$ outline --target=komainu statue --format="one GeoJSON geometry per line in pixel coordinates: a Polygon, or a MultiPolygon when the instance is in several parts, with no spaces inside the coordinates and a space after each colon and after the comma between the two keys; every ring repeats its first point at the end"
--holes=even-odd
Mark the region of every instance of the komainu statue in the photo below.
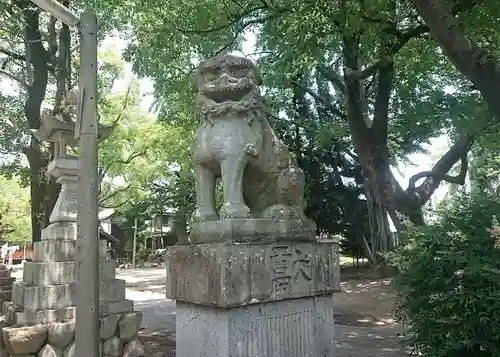
{"type": "MultiPolygon", "coordinates": [[[[194,87],[198,95],[198,103],[201,119],[201,123],[197,130],[192,149],[192,159],[194,163],[197,207],[193,216],[195,236],[200,224],[217,221],[217,226],[211,226],[219,232],[224,229],[222,221],[239,222],[240,227],[246,234],[254,228],[248,226],[248,220],[260,226],[261,230],[268,231],[274,229],[268,225],[278,222],[286,222],[299,240],[313,240],[314,225],[304,215],[304,173],[298,166],[295,158],[277,137],[272,129],[267,117],[267,112],[260,93],[261,77],[255,65],[249,59],[232,56],[221,56],[209,59],[201,63],[194,75],[194,87]],[[223,206],[217,214],[215,203],[215,183],[220,176],[223,192],[223,206]],[[299,233],[305,229],[307,237],[299,233]],[[247,224],[246,229],[240,226],[247,224]]],[[[227,229],[234,233],[236,227],[232,226],[227,229]]],[[[205,230],[210,230],[209,225],[205,225],[205,230]]]]}

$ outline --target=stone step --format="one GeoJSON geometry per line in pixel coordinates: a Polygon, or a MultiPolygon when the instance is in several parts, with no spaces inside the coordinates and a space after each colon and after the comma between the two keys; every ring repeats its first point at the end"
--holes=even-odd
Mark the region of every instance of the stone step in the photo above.
{"type": "Polygon", "coordinates": [[[5,291],[0,292],[0,302],[6,301],[10,301],[11,299],[12,294],[10,290],[9,291],[5,291]]]}
{"type": "Polygon", "coordinates": [[[76,261],[77,257],[76,246],[76,241],[72,240],[44,240],[33,243],[33,262],[40,262],[55,261],[59,262],[64,261],[76,261]]]}
{"type": "Polygon", "coordinates": [[[134,305],[133,300],[124,299],[120,301],[109,302],[100,304],[100,314],[101,316],[105,316],[113,314],[118,314],[126,312],[130,312],[134,310],[134,305]]]}
{"type": "MultiPolygon", "coordinates": [[[[11,323],[19,326],[23,326],[39,324],[45,324],[53,322],[64,322],[75,318],[75,308],[74,306],[55,309],[50,309],[38,311],[21,311],[21,309],[12,302],[4,302],[3,311],[7,318],[11,323]]],[[[121,314],[134,311],[133,300],[122,299],[124,300],[119,301],[100,303],[100,316],[105,316],[113,314],[121,314]]]]}
{"type": "MultiPolygon", "coordinates": [[[[77,276],[77,263],[73,261],[71,262],[25,262],[23,269],[23,282],[27,285],[57,285],[75,283],[77,276]]],[[[100,281],[115,279],[116,263],[114,260],[101,260],[99,264],[100,274],[100,281]]]]}
{"type": "Polygon", "coordinates": [[[4,290],[6,289],[11,290],[12,283],[17,279],[13,277],[0,277],[0,291],[4,290]]]}
{"type": "MultiPolygon", "coordinates": [[[[77,290],[77,284],[75,283],[57,285],[35,286],[29,286],[22,282],[15,282],[13,285],[12,301],[25,311],[33,311],[46,310],[64,307],[75,306],[77,290]]],[[[108,302],[121,301],[125,299],[125,280],[119,279],[113,279],[99,282],[99,298],[100,302],[108,302]]]]}
{"type": "Polygon", "coordinates": [[[11,271],[7,269],[0,269],[0,277],[10,277],[11,275],[11,271]]]}

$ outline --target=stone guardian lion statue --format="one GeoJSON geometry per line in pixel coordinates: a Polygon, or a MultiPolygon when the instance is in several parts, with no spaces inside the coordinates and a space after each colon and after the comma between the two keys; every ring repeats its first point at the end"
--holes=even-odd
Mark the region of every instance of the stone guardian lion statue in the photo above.
{"type": "Polygon", "coordinates": [[[198,222],[230,219],[261,218],[275,220],[306,220],[304,213],[304,173],[298,166],[296,160],[289,152],[286,146],[277,138],[267,118],[265,107],[260,93],[261,77],[255,65],[249,59],[233,56],[222,56],[209,59],[200,64],[193,77],[201,121],[196,133],[192,148],[192,158],[195,170],[196,198],[197,207],[193,217],[198,222]],[[218,215],[215,206],[215,186],[217,178],[221,178],[223,190],[223,205],[218,215]]]}

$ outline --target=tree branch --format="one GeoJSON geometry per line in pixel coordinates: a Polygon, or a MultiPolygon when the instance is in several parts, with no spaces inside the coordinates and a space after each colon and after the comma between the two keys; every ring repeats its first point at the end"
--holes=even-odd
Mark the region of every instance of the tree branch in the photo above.
{"type": "Polygon", "coordinates": [[[143,189],[142,188],[130,185],[121,188],[115,191],[111,194],[104,198],[99,201],[99,206],[100,206],[104,208],[117,208],[130,201],[131,201],[131,198],[128,198],[116,204],[105,204],[104,202],[115,196],[120,193],[125,191],[125,190],[134,188],[145,192],[148,192],[143,189]]]}
{"type": "MultiPolygon", "coordinates": [[[[375,144],[379,147],[384,159],[388,160],[388,138],[389,116],[389,108],[391,95],[393,87],[394,75],[394,63],[392,59],[392,41],[386,36],[380,36],[379,55],[381,59],[377,68],[378,74],[375,98],[374,111],[374,116],[372,126],[372,130],[375,140],[375,144]]],[[[393,0],[391,10],[394,17],[396,10],[396,4],[393,0]]],[[[392,28],[393,31],[397,31],[396,23],[385,26],[392,28]]]]}
{"type": "Polygon", "coordinates": [[[289,81],[298,87],[299,87],[310,95],[315,99],[323,104],[326,108],[330,110],[336,115],[340,117],[341,119],[346,120],[347,118],[346,114],[344,113],[334,105],[326,99],[313,91],[313,90],[294,80],[289,81]]]}
{"type": "Polygon", "coordinates": [[[9,72],[4,70],[5,69],[0,69],[0,75],[4,75],[15,81],[21,85],[25,90],[29,90],[30,86],[21,78],[9,72]]]}
{"type": "Polygon", "coordinates": [[[467,171],[468,165],[467,154],[464,154],[461,160],[461,168],[460,172],[457,176],[453,176],[436,172],[430,171],[424,171],[414,175],[409,180],[409,189],[415,189],[415,183],[420,179],[425,177],[429,177],[450,183],[462,185],[465,184],[465,179],[467,171]]]}
{"type": "Polygon", "coordinates": [[[100,177],[100,181],[102,181],[109,170],[114,165],[118,164],[127,165],[131,163],[134,159],[144,154],[144,152],[140,151],[142,152],[134,152],[131,154],[129,156],[126,160],[118,160],[114,161],[102,170],[99,176],[100,177]]]}
{"type": "MultiPolygon", "coordinates": [[[[177,28],[178,31],[185,34],[206,34],[220,31],[230,27],[236,24],[240,21],[258,11],[264,10],[268,7],[265,6],[256,6],[258,7],[251,8],[233,16],[228,16],[233,18],[226,23],[221,25],[203,29],[193,29],[195,30],[177,28]]],[[[242,25],[245,27],[252,24],[262,23],[277,16],[277,14],[271,14],[258,19],[249,20],[249,21],[244,23],[249,25],[242,25]]],[[[286,10],[283,10],[278,13],[282,13],[286,10]]]]}
{"type": "Polygon", "coordinates": [[[439,186],[442,181],[463,185],[465,182],[465,177],[467,173],[468,165],[467,155],[474,141],[474,135],[463,135],[438,161],[431,170],[418,173],[410,178],[406,192],[413,197],[418,198],[420,205],[424,205],[430,198],[434,192],[439,186]],[[459,159],[461,162],[461,167],[459,175],[453,176],[447,174],[459,159]],[[420,186],[416,187],[416,182],[421,178],[426,178],[420,186]]]}
{"type": "MultiPolygon", "coordinates": [[[[33,61],[28,61],[25,55],[22,55],[6,49],[2,48],[0,48],[0,53],[2,53],[15,60],[19,60],[24,62],[28,62],[33,64],[33,61]]],[[[54,74],[55,69],[53,64],[48,62],[46,62],[46,66],[49,71],[53,74],[54,74]]],[[[27,42],[28,44],[41,42],[36,40],[34,41],[29,41],[27,42]]]]}
{"type": "Polygon", "coordinates": [[[111,209],[109,208],[115,209],[122,206],[123,205],[132,200],[130,198],[113,205],[101,203],[99,204],[102,208],[111,209]]]}
{"type": "MultiPolygon", "coordinates": [[[[385,22],[390,26],[386,26],[385,32],[391,35],[396,35],[398,40],[393,44],[387,56],[381,58],[373,64],[367,67],[358,74],[359,78],[364,79],[369,77],[377,73],[377,71],[389,64],[392,60],[392,57],[412,39],[417,38],[430,31],[428,25],[418,25],[402,32],[392,27],[389,23],[385,22]]],[[[451,12],[454,16],[463,11],[469,10],[482,1],[480,0],[462,0],[454,5],[451,12]]]]}
{"type": "Polygon", "coordinates": [[[23,55],[18,54],[12,51],[2,48],[0,48],[0,53],[2,53],[13,59],[18,60],[25,62],[26,62],[26,57],[23,55]]]}
{"type": "Polygon", "coordinates": [[[334,87],[336,87],[344,96],[347,92],[347,90],[345,84],[342,79],[340,75],[338,75],[332,70],[322,65],[318,65],[317,70],[327,79],[331,82],[334,87]]]}
{"type": "MultiPolygon", "coordinates": [[[[105,202],[119,194],[131,188],[133,186],[129,185],[127,185],[125,186],[115,190],[111,193],[102,198],[100,198],[99,203],[99,205],[101,205],[105,202]]],[[[108,208],[110,208],[109,206],[108,208]]]]}
{"type": "MultiPolygon", "coordinates": [[[[427,23],[433,36],[439,41],[441,47],[459,71],[469,79],[480,92],[492,113],[500,121],[500,103],[497,89],[500,84],[500,63],[491,52],[479,46],[472,38],[468,37],[448,6],[443,1],[429,0],[410,0],[410,1],[427,23]]],[[[473,0],[467,2],[470,8],[479,2],[473,0]]]]}
{"type": "Polygon", "coordinates": [[[423,34],[428,31],[428,26],[421,25],[406,31],[398,37],[398,41],[392,45],[387,54],[378,60],[374,63],[368,66],[364,69],[360,71],[350,74],[358,77],[357,78],[361,79],[365,79],[377,74],[377,72],[390,64],[393,60],[393,56],[407,43],[412,39],[417,37],[423,34]]]}
{"type": "Polygon", "coordinates": [[[411,40],[415,38],[417,38],[423,34],[428,32],[429,30],[428,26],[424,25],[417,25],[416,27],[410,28],[403,32],[401,34],[398,38],[398,41],[393,45],[392,49],[392,53],[395,54],[411,40]]]}
{"type": "Polygon", "coordinates": [[[124,101],[123,102],[122,107],[116,118],[112,123],[111,125],[113,126],[118,124],[122,117],[128,105],[129,100],[130,98],[130,94],[133,82],[133,80],[132,80],[127,87],[127,89],[124,101]]]}
{"type": "Polygon", "coordinates": [[[365,79],[374,75],[381,69],[385,67],[391,63],[393,58],[389,56],[385,56],[373,64],[367,67],[361,71],[357,73],[358,77],[361,79],[365,79]]]}

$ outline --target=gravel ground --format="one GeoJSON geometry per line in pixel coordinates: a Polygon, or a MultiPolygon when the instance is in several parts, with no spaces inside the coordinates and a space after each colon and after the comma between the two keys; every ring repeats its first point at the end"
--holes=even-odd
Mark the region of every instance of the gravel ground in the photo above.
{"type": "MultiPolygon", "coordinates": [[[[337,357],[364,357],[368,356],[387,357],[401,357],[407,355],[400,345],[397,337],[401,330],[400,326],[391,319],[392,302],[394,297],[389,285],[391,280],[374,278],[362,279],[358,278],[342,282],[342,293],[335,294],[334,298],[337,310],[335,314],[336,326],[335,337],[337,349],[337,357]]],[[[164,269],[137,269],[136,271],[124,270],[117,271],[117,277],[127,280],[127,298],[134,300],[136,308],[144,312],[143,324],[145,329],[140,333],[153,356],[175,357],[175,302],[164,298],[164,269]]]]}

